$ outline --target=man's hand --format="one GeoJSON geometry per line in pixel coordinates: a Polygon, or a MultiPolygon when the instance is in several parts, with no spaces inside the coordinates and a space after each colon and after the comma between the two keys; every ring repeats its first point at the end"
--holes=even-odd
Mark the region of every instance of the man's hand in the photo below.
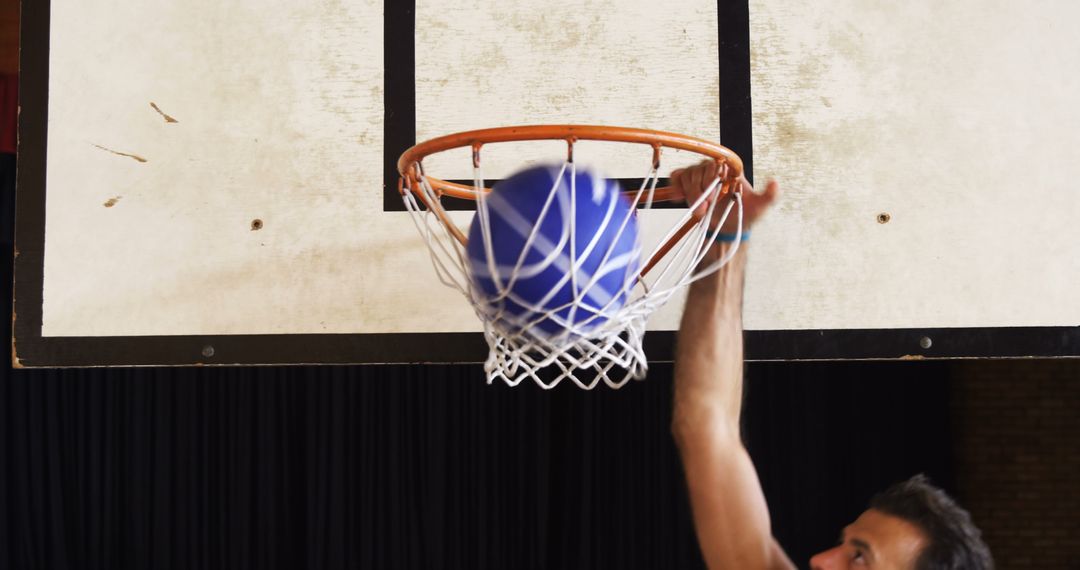
{"type": "MultiPolygon", "coordinates": [[[[684,197],[688,204],[693,204],[717,178],[720,168],[715,160],[705,160],[694,166],[673,171],[670,176],[671,184],[676,193],[684,197]]],[[[779,184],[774,180],[768,180],[763,193],[756,193],[744,176],[740,175],[735,189],[742,193],[743,213],[743,227],[744,231],[763,215],[775,200],[779,191],[779,184]]],[[[703,201],[694,211],[694,216],[699,219],[705,216],[711,203],[719,192],[714,192],[712,196],[703,201]]],[[[737,224],[734,211],[721,229],[721,233],[735,233],[737,224]]],[[[718,204],[714,212],[714,224],[718,221],[723,212],[725,204],[718,204]]]]}

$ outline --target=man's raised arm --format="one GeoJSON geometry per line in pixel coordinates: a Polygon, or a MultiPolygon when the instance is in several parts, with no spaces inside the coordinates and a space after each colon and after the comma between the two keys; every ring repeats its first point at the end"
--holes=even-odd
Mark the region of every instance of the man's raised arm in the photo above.
{"type": "MultiPolygon", "coordinates": [[[[672,429],[683,461],[698,539],[707,565],[714,569],[795,568],[772,537],[767,506],[753,464],[741,441],[739,427],[743,377],[742,300],[747,247],[744,243],[729,263],[712,275],[697,281],[690,287],[677,341],[675,369],[675,398],[672,429]]],[[[708,162],[672,174],[673,184],[683,191],[688,201],[693,202],[716,176],[716,164],[708,162]]],[[[743,180],[744,228],[749,227],[775,198],[778,188],[775,182],[770,182],[763,194],[754,194],[748,183],[743,180]]],[[[703,263],[707,264],[727,252],[731,244],[719,243],[712,247],[703,263]]],[[[734,223],[729,221],[721,231],[734,231],[734,223]]]]}

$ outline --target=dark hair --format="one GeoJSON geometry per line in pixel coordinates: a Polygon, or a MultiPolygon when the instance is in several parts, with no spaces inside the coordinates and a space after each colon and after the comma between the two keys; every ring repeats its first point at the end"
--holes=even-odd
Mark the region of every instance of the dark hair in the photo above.
{"type": "Polygon", "coordinates": [[[902,519],[920,528],[929,540],[916,561],[915,570],[992,570],[994,566],[990,550],[982,540],[980,530],[974,525],[968,512],[961,507],[942,490],[932,485],[924,475],[920,474],[892,486],[874,497],[870,503],[870,508],[902,519]]]}

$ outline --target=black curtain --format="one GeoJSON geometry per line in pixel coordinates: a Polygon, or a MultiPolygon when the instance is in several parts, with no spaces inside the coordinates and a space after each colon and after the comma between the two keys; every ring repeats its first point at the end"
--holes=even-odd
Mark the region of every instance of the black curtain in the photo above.
{"type": "MultiPolygon", "coordinates": [[[[29,569],[561,568],[701,568],[677,453],[670,437],[671,365],[654,363],[648,379],[620,390],[487,386],[477,366],[400,366],[218,369],[0,370],[0,568],[29,569]]],[[[922,470],[950,486],[947,368],[927,363],[750,364],[744,420],[746,441],[760,472],[778,537],[798,563],[833,542],[841,526],[856,516],[873,490],[922,470]]],[[[11,269],[10,204],[15,159],[6,156],[3,161],[5,294],[10,300],[11,269]]]]}
{"type": "MultiPolygon", "coordinates": [[[[0,566],[19,568],[700,568],[677,456],[670,437],[670,366],[657,365],[649,379],[616,392],[486,386],[476,366],[266,369],[15,371],[0,384],[0,566]]],[[[832,542],[841,526],[858,515],[872,491],[919,470],[941,479],[948,474],[948,436],[942,432],[942,400],[935,398],[923,365],[812,366],[831,375],[804,377],[805,364],[751,367],[745,429],[771,507],[776,534],[798,562],[832,542]],[[887,391],[900,398],[882,407],[887,391]]]]}
{"type": "Polygon", "coordinates": [[[699,564],[674,448],[668,435],[668,383],[659,380],[636,384],[619,393],[485,386],[480,369],[471,366],[395,367],[349,368],[16,372],[0,386],[4,417],[0,434],[4,496],[0,558],[11,568],[528,568],[685,567],[699,564]]]}

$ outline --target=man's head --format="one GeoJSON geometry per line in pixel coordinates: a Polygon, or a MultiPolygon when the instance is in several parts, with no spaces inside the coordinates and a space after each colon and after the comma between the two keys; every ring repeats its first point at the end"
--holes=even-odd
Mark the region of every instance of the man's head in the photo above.
{"type": "Polygon", "coordinates": [[[924,476],[920,475],[895,485],[871,499],[869,509],[843,531],[840,545],[811,558],[811,567],[816,570],[829,570],[841,568],[865,568],[917,570],[992,570],[993,564],[990,553],[968,513],[942,491],[930,484],[924,476]]]}

